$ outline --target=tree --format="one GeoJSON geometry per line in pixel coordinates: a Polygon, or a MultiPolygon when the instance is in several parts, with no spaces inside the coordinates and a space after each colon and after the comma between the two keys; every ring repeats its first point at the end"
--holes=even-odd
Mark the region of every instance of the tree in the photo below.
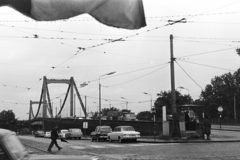
{"type": "Polygon", "coordinates": [[[11,129],[9,130],[14,130],[16,125],[17,120],[15,119],[15,115],[12,110],[7,110],[9,111],[3,110],[4,111],[0,112],[0,128],[11,129]]]}
{"type": "MultiPolygon", "coordinates": [[[[237,70],[237,71],[232,74],[231,72],[227,73],[220,76],[216,76],[211,80],[211,84],[206,85],[205,89],[201,92],[200,98],[195,101],[195,103],[205,105],[205,113],[212,117],[218,117],[218,113],[217,108],[220,106],[224,107],[223,108],[223,117],[229,118],[233,118],[234,116],[234,96],[236,99],[236,106],[240,106],[240,101],[237,99],[240,99],[239,92],[240,94],[240,69],[237,70]]],[[[237,107],[237,117],[240,117],[240,111],[237,107]]]]}
{"type": "MultiPolygon", "coordinates": [[[[157,100],[154,103],[154,105],[156,109],[156,118],[161,118],[162,116],[162,107],[165,106],[166,106],[167,115],[168,114],[172,114],[171,109],[171,91],[162,91],[156,95],[158,96],[157,100]]],[[[180,105],[192,103],[193,101],[190,95],[183,95],[178,91],[176,91],[176,105],[180,105]]]]}
{"type": "Polygon", "coordinates": [[[102,116],[107,116],[107,113],[110,111],[120,111],[120,110],[114,107],[110,107],[112,108],[103,108],[102,111],[102,116]]]}
{"type": "Polygon", "coordinates": [[[141,111],[143,112],[139,112],[136,117],[138,120],[151,120],[152,118],[152,113],[151,115],[150,111],[141,111]]]}

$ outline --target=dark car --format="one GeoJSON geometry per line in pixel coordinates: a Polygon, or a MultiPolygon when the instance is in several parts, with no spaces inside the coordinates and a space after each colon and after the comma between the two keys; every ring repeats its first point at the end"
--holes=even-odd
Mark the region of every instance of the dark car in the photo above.
{"type": "Polygon", "coordinates": [[[44,137],[45,135],[44,131],[36,131],[35,133],[34,131],[34,136],[37,137],[44,137]]]}
{"type": "Polygon", "coordinates": [[[29,154],[29,153],[18,138],[15,133],[8,130],[2,129],[0,129],[0,160],[96,160],[100,159],[96,156],[84,155],[53,155],[51,154],[52,155],[45,154],[47,155],[33,154],[29,154]]]}
{"type": "Polygon", "coordinates": [[[107,140],[108,136],[107,138],[107,134],[112,132],[112,130],[110,126],[97,126],[95,130],[96,131],[91,132],[91,139],[92,141],[96,140],[98,142],[101,140],[107,140]]]}

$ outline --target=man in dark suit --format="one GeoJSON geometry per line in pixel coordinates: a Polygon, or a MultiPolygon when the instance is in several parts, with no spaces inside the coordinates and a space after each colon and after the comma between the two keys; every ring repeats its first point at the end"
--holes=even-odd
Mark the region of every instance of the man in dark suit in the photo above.
{"type": "Polygon", "coordinates": [[[51,152],[51,148],[53,147],[54,143],[55,145],[58,149],[59,150],[63,149],[58,145],[57,141],[58,135],[57,129],[58,131],[58,126],[56,125],[51,132],[51,142],[48,148],[48,151],[51,152]]]}

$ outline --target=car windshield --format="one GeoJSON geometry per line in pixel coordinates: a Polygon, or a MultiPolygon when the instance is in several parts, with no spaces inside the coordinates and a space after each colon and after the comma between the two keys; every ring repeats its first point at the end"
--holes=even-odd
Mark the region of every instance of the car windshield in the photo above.
{"type": "Polygon", "coordinates": [[[22,159],[23,156],[24,158],[27,154],[26,150],[25,148],[19,140],[15,135],[12,135],[8,136],[8,137],[4,139],[4,143],[5,142],[7,147],[9,151],[17,157],[17,159],[22,159]]]}
{"type": "Polygon", "coordinates": [[[122,131],[135,131],[133,127],[124,127],[123,126],[122,131]]]}
{"type": "Polygon", "coordinates": [[[99,130],[103,131],[107,131],[112,132],[112,129],[110,128],[102,128],[99,130]]]}
{"type": "Polygon", "coordinates": [[[81,130],[79,129],[72,129],[72,132],[81,132],[81,130]]]}

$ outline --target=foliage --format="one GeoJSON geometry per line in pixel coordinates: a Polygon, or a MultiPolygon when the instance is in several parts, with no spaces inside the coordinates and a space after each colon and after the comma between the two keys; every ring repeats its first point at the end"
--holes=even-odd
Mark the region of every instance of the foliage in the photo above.
{"type": "MultiPolygon", "coordinates": [[[[158,96],[157,100],[154,103],[155,109],[156,107],[156,118],[162,117],[162,107],[165,106],[166,106],[167,114],[171,114],[171,91],[162,91],[156,95],[158,96]]],[[[190,95],[182,95],[179,91],[175,91],[176,95],[176,105],[180,105],[192,103],[193,101],[190,95]]]]}
{"type": "Polygon", "coordinates": [[[150,111],[141,111],[143,112],[139,112],[136,117],[138,120],[151,120],[152,118],[152,113],[151,115],[150,111]]]}
{"type": "Polygon", "coordinates": [[[114,107],[110,107],[112,108],[103,108],[102,111],[102,116],[107,116],[107,113],[110,111],[120,111],[120,110],[114,107]]]}
{"type": "MultiPolygon", "coordinates": [[[[205,105],[205,113],[212,117],[218,117],[218,112],[217,108],[220,106],[224,107],[223,108],[223,117],[228,118],[234,118],[234,96],[236,101],[236,106],[238,106],[240,106],[240,100],[239,102],[240,96],[240,91],[239,87],[240,83],[240,69],[237,70],[237,71],[232,74],[231,72],[227,73],[220,76],[216,76],[211,80],[211,84],[206,85],[205,89],[201,92],[200,98],[195,101],[195,103],[205,105]]],[[[240,108],[236,107],[237,111],[237,117],[240,117],[240,108]]]]}
{"type": "Polygon", "coordinates": [[[7,110],[9,111],[3,110],[4,111],[0,112],[0,128],[9,129],[13,130],[14,126],[16,126],[17,120],[15,119],[15,115],[12,110],[7,110]]]}

